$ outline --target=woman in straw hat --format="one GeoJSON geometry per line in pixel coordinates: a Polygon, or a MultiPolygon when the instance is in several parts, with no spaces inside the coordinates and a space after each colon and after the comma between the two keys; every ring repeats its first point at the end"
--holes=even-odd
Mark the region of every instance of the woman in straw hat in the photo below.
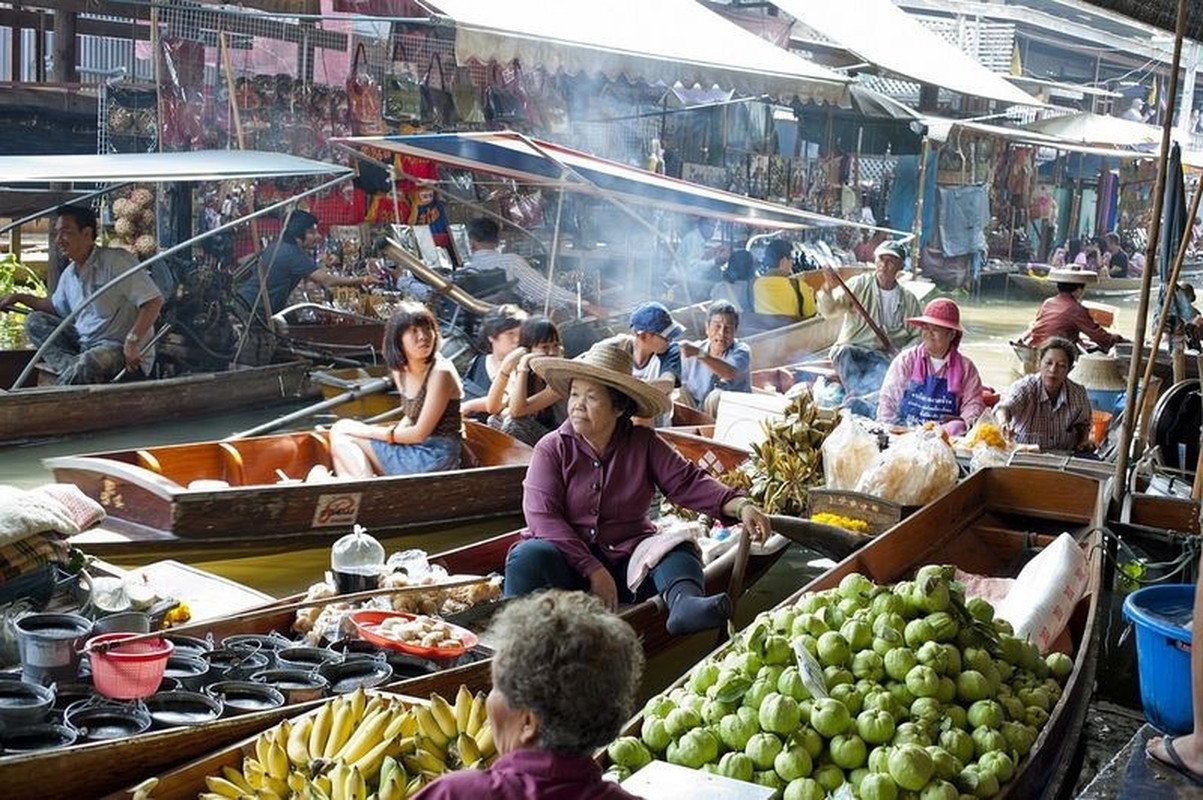
{"type": "Polygon", "coordinates": [[[1057,285],[1057,295],[1044,301],[1039,309],[1032,325],[1020,340],[1029,347],[1037,348],[1046,340],[1052,337],[1060,337],[1076,343],[1081,336],[1086,336],[1105,352],[1110,350],[1116,342],[1124,340],[1121,336],[1109,333],[1093,319],[1081,301],[1088,284],[1097,281],[1097,274],[1088,270],[1076,269],[1054,270],[1049,271],[1048,279],[1057,285]]]}
{"type": "Polygon", "coordinates": [[[984,410],[981,379],[974,363],[958,351],[963,334],[958,304],[947,298],[938,298],[928,303],[922,315],[907,319],[907,323],[920,329],[921,343],[902,351],[892,361],[879,394],[877,420],[886,424],[918,425],[929,421],[939,423],[949,434],[958,435],[964,432],[984,410]]]}
{"type": "Polygon", "coordinates": [[[660,390],[631,376],[631,355],[618,348],[600,343],[575,360],[552,357],[533,359],[530,367],[568,400],[568,421],[538,442],[524,484],[524,513],[528,527],[506,560],[505,593],[512,597],[551,587],[592,591],[609,608],[662,594],[669,610],[668,631],[676,636],[720,626],[728,619],[731,604],[725,595],[704,596],[702,564],[691,537],[658,536],[647,512],[657,489],[674,503],[731,522],[741,521],[754,541],[763,541],[771,531],[766,516],[746,495],[723,485],[686,460],[648,428],[631,424],[631,416],[653,417],[668,410],[669,399],[660,390]]]}
{"type": "Polygon", "coordinates": [[[1078,354],[1076,346],[1067,339],[1056,337],[1044,341],[1038,350],[1038,373],[1025,376],[1014,383],[1007,391],[995,412],[1004,432],[1017,443],[1038,445],[1042,450],[1090,452],[1093,448],[1090,438],[1092,411],[1086,389],[1068,378],[1078,354]]]}

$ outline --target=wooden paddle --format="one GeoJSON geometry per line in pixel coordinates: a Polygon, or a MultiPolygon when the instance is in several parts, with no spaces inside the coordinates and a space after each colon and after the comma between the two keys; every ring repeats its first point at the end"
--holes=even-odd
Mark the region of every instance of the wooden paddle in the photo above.
{"type": "Polygon", "coordinates": [[[846,294],[854,308],[866,322],[882,344],[888,354],[892,356],[898,352],[896,347],[883,330],[867,311],[857,297],[850,291],[841,277],[834,269],[824,273],[833,277],[839,286],[846,294]]]}
{"type": "Polygon", "coordinates": [[[259,435],[328,409],[335,407],[371,394],[383,393],[394,386],[391,377],[372,378],[359,384],[354,388],[335,396],[277,418],[250,429],[232,434],[222,441],[229,441],[259,435]]]}
{"type": "Polygon", "coordinates": [[[735,615],[738,599],[742,594],[751,548],[751,538],[746,526],[740,525],[740,532],[731,575],[727,589],[730,606],[730,616],[726,627],[720,626],[715,646],[723,644],[733,633],[735,615]]]}
{"type": "MultiPolygon", "coordinates": [[[[466,578],[433,584],[426,584],[387,588],[381,588],[314,599],[309,599],[282,605],[271,604],[225,617],[224,622],[243,622],[288,612],[328,605],[341,602],[352,602],[380,596],[390,596],[416,594],[428,591],[457,588],[482,584],[493,580],[493,575],[467,577],[466,578]]],[[[160,638],[170,633],[170,629],[164,629],[143,634],[139,634],[118,640],[86,645],[80,655],[90,652],[105,652],[119,645],[151,639],[160,638]]]]}

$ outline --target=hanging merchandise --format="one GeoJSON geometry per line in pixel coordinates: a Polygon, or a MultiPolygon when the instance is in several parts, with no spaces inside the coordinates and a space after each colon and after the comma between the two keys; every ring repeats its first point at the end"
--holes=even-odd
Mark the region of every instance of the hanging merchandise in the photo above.
{"type": "Polygon", "coordinates": [[[479,124],[485,122],[485,117],[482,105],[480,88],[475,84],[470,67],[457,67],[452,92],[455,115],[458,122],[466,124],[479,124]]]}
{"type": "Polygon", "coordinates": [[[522,92],[525,99],[529,124],[548,133],[563,135],[569,133],[570,127],[567,101],[559,89],[554,78],[541,69],[523,71],[520,77],[522,92]]]}
{"type": "Polygon", "coordinates": [[[441,58],[436,52],[431,58],[423,79],[421,89],[421,120],[424,125],[439,128],[454,126],[455,116],[455,106],[441,58]]]}
{"type": "Polygon", "coordinates": [[[418,66],[410,60],[403,45],[398,41],[395,48],[392,67],[384,79],[383,100],[383,115],[389,122],[401,124],[417,123],[423,117],[423,87],[418,66]]]}
{"type": "Polygon", "coordinates": [[[361,42],[356,48],[351,71],[347,81],[349,121],[354,135],[380,135],[387,132],[384,124],[382,102],[380,88],[370,72],[367,62],[365,48],[361,42]]]}
{"type": "Polygon", "coordinates": [[[512,127],[525,124],[527,120],[526,105],[521,89],[519,77],[520,69],[516,61],[512,66],[510,79],[506,80],[503,72],[496,64],[492,67],[488,86],[485,91],[484,113],[487,121],[496,126],[512,127]]]}

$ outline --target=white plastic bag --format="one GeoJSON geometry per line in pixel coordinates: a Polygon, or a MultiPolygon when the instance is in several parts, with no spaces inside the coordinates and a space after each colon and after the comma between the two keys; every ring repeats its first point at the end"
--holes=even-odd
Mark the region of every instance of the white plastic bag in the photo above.
{"type": "Polygon", "coordinates": [[[853,490],[860,477],[878,457],[879,450],[876,436],[865,429],[855,416],[843,413],[841,420],[822,444],[823,467],[826,488],[837,490],[853,490]]]}
{"type": "Polygon", "coordinates": [[[1078,543],[1067,533],[1062,533],[1022,568],[1005,600],[996,606],[996,615],[1011,623],[1018,638],[1031,638],[1042,654],[1047,654],[1058,637],[1067,625],[1074,608],[1084,592],[1089,579],[1089,571],[1087,559],[1078,543]]]}
{"type": "Polygon", "coordinates": [[[855,491],[873,495],[903,505],[924,505],[955,485],[959,477],[959,470],[954,451],[944,439],[940,429],[921,428],[898,437],[887,450],[880,453],[874,464],[861,475],[855,486],[855,491]]]}

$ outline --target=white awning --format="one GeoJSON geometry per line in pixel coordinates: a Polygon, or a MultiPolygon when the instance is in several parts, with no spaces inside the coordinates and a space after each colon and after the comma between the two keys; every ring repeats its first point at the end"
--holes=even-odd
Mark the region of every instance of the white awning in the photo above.
{"type": "Polygon", "coordinates": [[[894,74],[968,95],[1001,101],[1008,104],[1043,105],[1038,99],[1016,87],[928,29],[889,0],[841,0],[837,2],[816,2],[812,0],[772,0],[774,5],[866,61],[894,74]]]}
{"type": "Polygon", "coordinates": [[[982,122],[952,119],[925,115],[921,121],[928,127],[927,134],[932,140],[940,142],[948,141],[954,129],[966,130],[1029,145],[1055,149],[1061,151],[1097,155],[1118,159],[1155,159],[1158,153],[1135,150],[1124,150],[1087,144],[1022,127],[1009,127],[982,122]]]}
{"type": "Polygon", "coordinates": [[[726,20],[693,0],[607,0],[601,3],[564,0],[426,0],[455,22],[457,62],[508,62],[517,58],[521,64],[570,73],[600,73],[613,80],[621,76],[653,82],[716,85],[746,93],[845,104],[847,78],[784,50],[726,20]]]}
{"type": "Polygon", "coordinates": [[[171,182],[178,181],[234,180],[314,175],[334,175],[352,172],[345,166],[273,152],[220,150],[184,152],[88,155],[26,155],[0,156],[0,184],[63,182],[68,183],[171,182]]]}
{"type": "Polygon", "coordinates": [[[1162,134],[1161,128],[1117,117],[1082,112],[1039,120],[1024,126],[1030,130],[1085,144],[1104,146],[1137,147],[1149,147],[1160,145],[1162,134]]]}

